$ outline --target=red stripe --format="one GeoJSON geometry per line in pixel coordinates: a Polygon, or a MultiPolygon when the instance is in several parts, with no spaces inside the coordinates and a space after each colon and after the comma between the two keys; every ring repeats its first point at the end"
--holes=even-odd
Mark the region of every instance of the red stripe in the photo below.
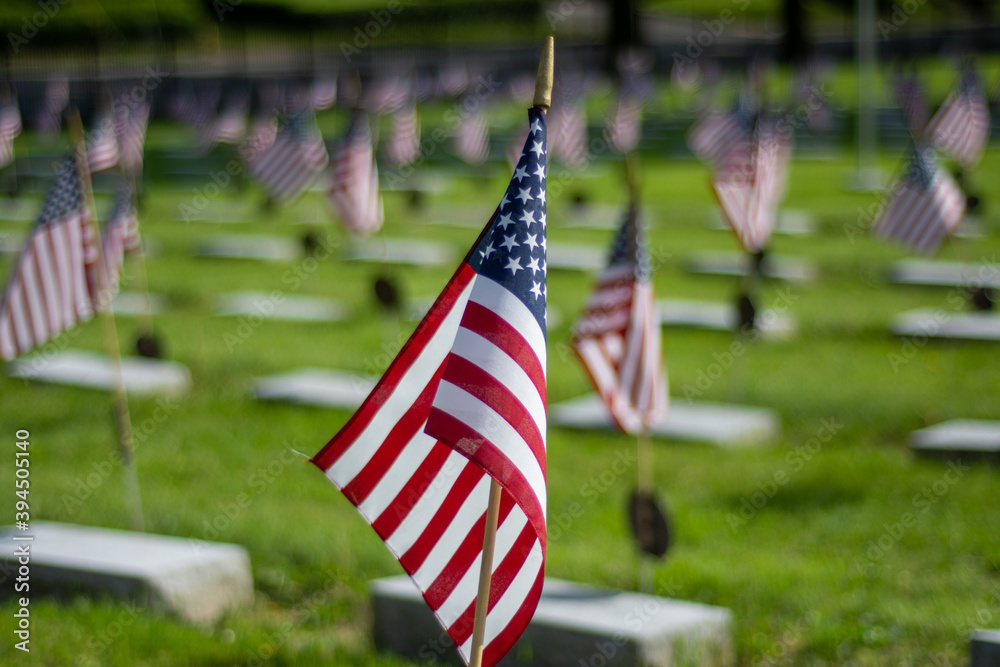
{"type": "Polygon", "coordinates": [[[543,471],[546,467],[545,442],[536,422],[524,405],[509,389],[500,378],[495,377],[476,364],[456,354],[450,354],[441,380],[457,386],[489,406],[523,437],[543,471]]]}
{"type": "Polygon", "coordinates": [[[545,373],[534,349],[518,331],[511,326],[509,322],[491,310],[473,301],[469,301],[461,322],[461,326],[478,334],[506,352],[517,364],[523,368],[537,389],[544,405],[546,400],[546,392],[545,373]]]}
{"type": "MultiPolygon", "coordinates": [[[[430,552],[435,546],[477,484],[483,478],[484,472],[479,467],[469,464],[459,474],[440,507],[419,537],[409,549],[399,559],[400,563],[408,573],[415,573],[422,565],[430,552]]],[[[482,538],[482,531],[480,530],[480,541],[482,538]]]]}
{"type": "Polygon", "coordinates": [[[372,523],[373,527],[383,540],[387,540],[396,530],[419,500],[440,472],[449,456],[453,450],[443,443],[437,442],[412,475],[382,513],[372,523]]]}
{"type": "MultiPolygon", "coordinates": [[[[488,613],[492,610],[506,592],[514,578],[524,565],[530,553],[531,546],[535,543],[537,537],[529,522],[522,529],[512,546],[503,559],[494,569],[491,578],[488,607],[488,613]]],[[[464,643],[471,635],[474,622],[476,600],[475,598],[449,628],[449,632],[458,646],[464,643]]]]}
{"type": "MultiPolygon", "coordinates": [[[[486,510],[480,517],[455,551],[442,571],[424,593],[424,598],[430,606],[435,611],[441,607],[462,579],[477,560],[481,560],[486,516],[486,510]]],[[[498,525],[502,524],[515,505],[513,498],[508,493],[502,493],[498,517],[498,525]]]]}
{"type": "Polygon", "coordinates": [[[530,622],[536,608],[541,595],[544,581],[544,572],[542,568],[538,574],[534,583],[524,601],[511,620],[484,649],[484,665],[495,665],[514,645],[530,622]]]}
{"type": "Polygon", "coordinates": [[[426,386],[409,410],[395,423],[383,442],[371,456],[368,462],[357,475],[340,490],[356,505],[361,504],[369,495],[414,436],[424,425],[429,407],[432,402],[444,364],[436,372],[433,381],[426,386]]]}
{"type": "MultiPolygon", "coordinates": [[[[428,421],[427,433],[445,442],[456,443],[455,448],[465,452],[468,457],[481,468],[489,472],[514,498],[521,507],[538,534],[544,549],[545,543],[545,516],[535,492],[526,480],[522,472],[491,442],[463,422],[436,407],[432,407],[428,421]],[[475,443],[474,452],[469,452],[464,450],[460,445],[475,443]]],[[[542,473],[544,478],[547,471],[543,468],[542,473]]]]}
{"type": "Polygon", "coordinates": [[[462,292],[476,274],[470,266],[463,262],[455,273],[438,298],[362,405],[346,424],[311,461],[325,472],[367,427],[400,382],[404,381],[407,373],[424,350],[429,340],[435,335],[462,292]]]}

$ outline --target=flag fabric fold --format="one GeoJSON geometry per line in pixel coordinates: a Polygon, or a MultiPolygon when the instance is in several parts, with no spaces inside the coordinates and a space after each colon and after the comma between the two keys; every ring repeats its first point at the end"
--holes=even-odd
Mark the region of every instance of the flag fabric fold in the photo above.
{"type": "Polygon", "coordinates": [[[329,161],[327,150],[310,109],[306,109],[290,115],[286,124],[278,130],[273,141],[263,149],[251,151],[248,155],[248,172],[272,198],[287,202],[292,201],[303,193],[326,167],[329,161]]]}
{"type": "Polygon", "coordinates": [[[20,113],[15,102],[0,109],[0,168],[4,167],[12,163],[14,159],[14,149],[13,140],[22,132],[22,125],[20,113]]]}
{"type": "Polygon", "coordinates": [[[958,85],[950,94],[929,124],[927,130],[928,139],[937,149],[951,157],[964,168],[972,168],[979,162],[988,141],[990,130],[990,118],[987,100],[973,70],[969,68],[963,73],[958,85]]]}
{"type": "Polygon", "coordinates": [[[914,146],[903,175],[890,189],[887,201],[873,226],[874,233],[877,238],[894,241],[916,252],[928,255],[933,254],[947,235],[953,232],[960,224],[965,211],[965,199],[956,183],[939,165],[933,149],[929,147],[914,146]]]}
{"type": "Polygon", "coordinates": [[[135,175],[141,172],[143,166],[144,146],[150,111],[150,106],[148,102],[137,103],[124,101],[115,106],[115,132],[117,136],[121,162],[126,172],[135,175]]]}
{"type": "Polygon", "coordinates": [[[92,133],[86,147],[90,174],[99,173],[114,168],[119,164],[120,156],[119,147],[113,113],[109,111],[100,115],[96,123],[96,127],[92,133]]]}
{"type": "Polygon", "coordinates": [[[7,282],[0,305],[0,358],[9,360],[35,349],[54,337],[93,316],[97,258],[99,251],[96,232],[86,208],[74,153],[70,153],[60,166],[55,181],[49,191],[41,212],[7,282]]]}
{"type": "Polygon", "coordinates": [[[332,208],[347,228],[357,236],[369,236],[380,229],[384,220],[383,206],[378,173],[367,116],[359,112],[354,117],[345,137],[335,147],[332,162],[333,173],[328,197],[332,208]]]}
{"type": "Polygon", "coordinates": [[[530,109],[531,130],[505,195],[475,245],[380,381],[348,423],[312,460],[363,514],[414,582],[467,663],[469,656],[491,476],[501,484],[502,491],[486,626],[484,665],[494,666],[520,637],[534,613],[542,589],[546,539],[545,420],[545,206],[546,136],[544,112],[537,108],[530,109]]]}
{"type": "Polygon", "coordinates": [[[660,327],[651,279],[651,270],[645,237],[638,218],[637,206],[633,203],[629,208],[616,236],[606,269],[599,277],[585,310],[575,324],[572,345],[617,427],[625,433],[634,434],[642,432],[666,416],[668,405],[667,381],[662,361],[660,327]]]}

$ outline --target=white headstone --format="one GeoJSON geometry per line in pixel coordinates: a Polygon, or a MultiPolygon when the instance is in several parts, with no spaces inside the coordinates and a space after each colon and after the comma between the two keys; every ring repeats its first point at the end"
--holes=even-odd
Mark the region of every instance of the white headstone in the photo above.
{"type": "MultiPolygon", "coordinates": [[[[8,366],[9,376],[37,381],[111,391],[114,387],[114,371],[110,358],[100,354],[76,350],[62,350],[51,355],[37,354],[12,361],[8,366]]],[[[132,395],[171,395],[184,393],[192,383],[190,373],[184,365],[176,362],[130,356],[122,358],[122,371],[126,392],[132,395]]]]}
{"type": "Polygon", "coordinates": [[[276,236],[226,235],[218,235],[208,239],[196,250],[198,256],[240,259],[252,259],[277,262],[288,261],[293,261],[300,258],[303,254],[303,248],[300,240],[293,238],[276,236]]]}
{"type": "MultiPolygon", "coordinates": [[[[739,325],[739,317],[734,304],[683,300],[658,300],[657,305],[661,326],[686,327],[722,331],[735,331],[739,325]]],[[[789,314],[772,309],[765,309],[756,313],[755,324],[761,337],[767,339],[790,339],[797,329],[794,318],[789,314]]]]}
{"type": "MultiPolygon", "coordinates": [[[[698,274],[733,276],[742,276],[746,274],[750,259],[746,254],[721,251],[702,251],[692,256],[689,265],[689,271],[698,274]]],[[[807,282],[815,280],[818,272],[814,264],[807,259],[770,254],[765,257],[763,265],[763,276],[770,278],[793,282],[807,282]]]]}
{"type": "Polygon", "coordinates": [[[894,316],[890,326],[891,331],[898,336],[987,341],[1000,341],[1000,313],[988,312],[975,312],[959,313],[949,312],[939,309],[919,309],[894,316]]]}
{"type": "Polygon", "coordinates": [[[219,296],[216,300],[215,315],[258,315],[266,319],[298,321],[340,321],[351,315],[349,307],[339,300],[324,298],[287,295],[281,292],[274,293],[258,292],[238,292],[219,296]]]}
{"type": "Polygon", "coordinates": [[[255,394],[258,399],[288,402],[323,407],[337,408],[351,410],[357,408],[374,387],[378,378],[363,374],[312,368],[307,368],[259,379],[256,381],[255,394]]]}

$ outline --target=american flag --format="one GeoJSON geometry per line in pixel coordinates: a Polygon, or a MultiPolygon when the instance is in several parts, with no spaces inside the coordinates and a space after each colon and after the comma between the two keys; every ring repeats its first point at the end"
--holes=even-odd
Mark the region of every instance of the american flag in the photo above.
{"type": "Polygon", "coordinates": [[[719,203],[723,216],[732,229],[742,247],[748,252],[758,252],[767,246],[775,225],[778,205],[784,196],[791,145],[787,137],[781,134],[772,118],[758,117],[749,152],[732,152],[717,169],[712,180],[713,190],[719,203]]]}
{"type": "Polygon", "coordinates": [[[87,154],[89,169],[92,174],[112,169],[118,165],[120,158],[119,147],[115,129],[115,125],[112,112],[108,112],[100,115],[97,120],[96,127],[93,131],[87,143],[87,154]]]}
{"type": "Polygon", "coordinates": [[[893,74],[892,86],[898,104],[903,114],[906,124],[914,136],[920,136],[925,129],[928,119],[928,113],[921,83],[915,72],[907,74],[898,68],[893,74]]]}
{"type": "Polygon", "coordinates": [[[965,209],[965,199],[954,180],[939,166],[933,148],[915,146],[903,175],[890,189],[889,200],[876,220],[873,227],[876,237],[894,241],[922,254],[932,254],[948,234],[954,231],[961,222],[965,209]]]}
{"type": "Polygon", "coordinates": [[[250,152],[248,172],[270,196],[280,200],[289,201],[299,196],[327,166],[329,159],[326,148],[311,111],[306,110],[291,115],[286,125],[280,129],[271,145],[262,150],[250,152]]]}
{"type": "Polygon", "coordinates": [[[608,121],[607,126],[608,142],[613,150],[623,154],[628,153],[636,149],[640,140],[641,130],[642,100],[637,94],[623,93],[619,97],[611,116],[608,121]]]}
{"type": "Polygon", "coordinates": [[[311,104],[314,111],[319,111],[329,109],[336,103],[337,97],[337,81],[334,76],[329,78],[320,80],[313,82],[311,89],[311,104]]]}
{"type": "Polygon", "coordinates": [[[624,432],[633,434],[645,431],[649,426],[665,417],[668,405],[666,376],[661,357],[660,330],[651,277],[651,269],[643,231],[638,219],[637,206],[633,203],[628,210],[615,239],[607,267],[599,278],[585,310],[574,327],[573,346],[615,423],[624,432]]]}
{"type": "Polygon", "coordinates": [[[62,123],[62,114],[69,101],[69,84],[67,78],[54,78],[47,82],[43,102],[39,107],[35,117],[37,129],[41,132],[50,134],[58,132],[62,123]]]}
{"type": "Polygon", "coordinates": [[[537,107],[530,110],[531,131],[505,195],[474,247],[360,409],[313,460],[358,508],[403,566],[468,663],[491,477],[500,483],[502,492],[486,623],[484,665],[494,666],[515,643],[531,620],[542,590],[546,544],[545,415],[546,324],[545,117],[537,107]]]}
{"type": "Polygon", "coordinates": [[[384,149],[386,158],[392,166],[406,165],[416,160],[420,153],[420,126],[415,104],[411,103],[398,109],[392,114],[391,129],[384,149]]]}
{"type": "Polygon", "coordinates": [[[138,250],[141,244],[139,234],[137,214],[135,206],[133,188],[129,180],[125,178],[102,234],[102,248],[110,297],[117,293],[125,254],[138,250]]]}
{"type": "Polygon", "coordinates": [[[756,112],[742,95],[736,110],[725,113],[712,113],[705,116],[693,125],[688,135],[688,146],[697,158],[709,165],[713,170],[717,170],[727,163],[749,154],[752,148],[756,112]]]}
{"type": "Polygon", "coordinates": [[[549,152],[553,159],[558,160],[570,168],[579,168],[586,162],[587,154],[587,132],[586,117],[582,101],[578,99],[564,99],[551,110],[549,119],[550,131],[549,152]]]}
{"type": "Polygon", "coordinates": [[[10,360],[43,344],[50,339],[93,316],[94,271],[99,250],[93,223],[86,210],[74,155],[70,154],[61,165],[43,206],[41,213],[7,283],[0,306],[0,358],[10,360]]]}
{"type": "Polygon", "coordinates": [[[222,112],[212,119],[208,119],[198,127],[199,143],[203,149],[207,150],[217,144],[235,144],[242,140],[246,133],[247,98],[241,96],[229,102],[222,112]]]}
{"type": "Polygon", "coordinates": [[[409,79],[404,77],[389,77],[374,83],[366,92],[364,96],[365,100],[363,106],[371,112],[378,115],[388,114],[400,108],[412,98],[411,83],[409,79]]]}
{"type": "Polygon", "coordinates": [[[937,148],[953,158],[965,168],[972,168],[979,162],[988,140],[990,131],[990,119],[987,101],[974,72],[971,68],[963,73],[958,86],[948,97],[938,112],[930,122],[927,132],[929,141],[937,148]]]}
{"type": "Polygon", "coordinates": [[[16,103],[13,103],[0,109],[0,168],[7,166],[14,160],[14,151],[13,140],[21,133],[22,127],[20,114],[16,103]]]}
{"type": "Polygon", "coordinates": [[[365,114],[359,113],[354,116],[346,136],[336,146],[332,162],[333,172],[329,198],[332,208],[350,231],[358,236],[368,236],[381,228],[384,218],[377,166],[372,145],[368,121],[365,114]]]}
{"type": "Polygon", "coordinates": [[[461,117],[454,145],[454,153],[468,164],[476,166],[485,162],[489,154],[489,132],[485,113],[480,107],[466,114],[461,117]]]}
{"type": "Polygon", "coordinates": [[[116,105],[115,127],[122,163],[126,171],[131,174],[141,171],[143,165],[144,145],[150,110],[149,104],[145,102],[138,104],[123,102],[116,105]]]}

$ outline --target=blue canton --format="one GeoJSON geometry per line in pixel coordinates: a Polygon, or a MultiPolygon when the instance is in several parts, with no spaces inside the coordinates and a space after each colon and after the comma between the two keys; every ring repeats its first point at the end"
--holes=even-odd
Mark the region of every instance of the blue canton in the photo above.
{"type": "Polygon", "coordinates": [[[627,211],[616,237],[608,262],[609,267],[627,264],[633,265],[634,276],[638,281],[648,282],[651,274],[650,260],[644,231],[638,217],[637,206],[633,203],[627,211]]]}
{"type": "Polygon", "coordinates": [[[521,300],[537,319],[541,328],[545,332],[546,281],[546,122],[544,113],[537,107],[529,110],[530,131],[513,176],[488,230],[469,256],[468,263],[478,273],[499,283],[521,300]]]}
{"type": "Polygon", "coordinates": [[[69,215],[83,210],[83,198],[76,166],[75,154],[70,151],[58,169],[56,179],[50,188],[37,223],[38,228],[64,219],[69,215]]]}
{"type": "Polygon", "coordinates": [[[935,153],[933,149],[929,147],[920,147],[914,146],[909,164],[905,176],[905,180],[914,185],[924,190],[928,189],[934,181],[936,177],[937,167],[937,161],[935,153]]]}

